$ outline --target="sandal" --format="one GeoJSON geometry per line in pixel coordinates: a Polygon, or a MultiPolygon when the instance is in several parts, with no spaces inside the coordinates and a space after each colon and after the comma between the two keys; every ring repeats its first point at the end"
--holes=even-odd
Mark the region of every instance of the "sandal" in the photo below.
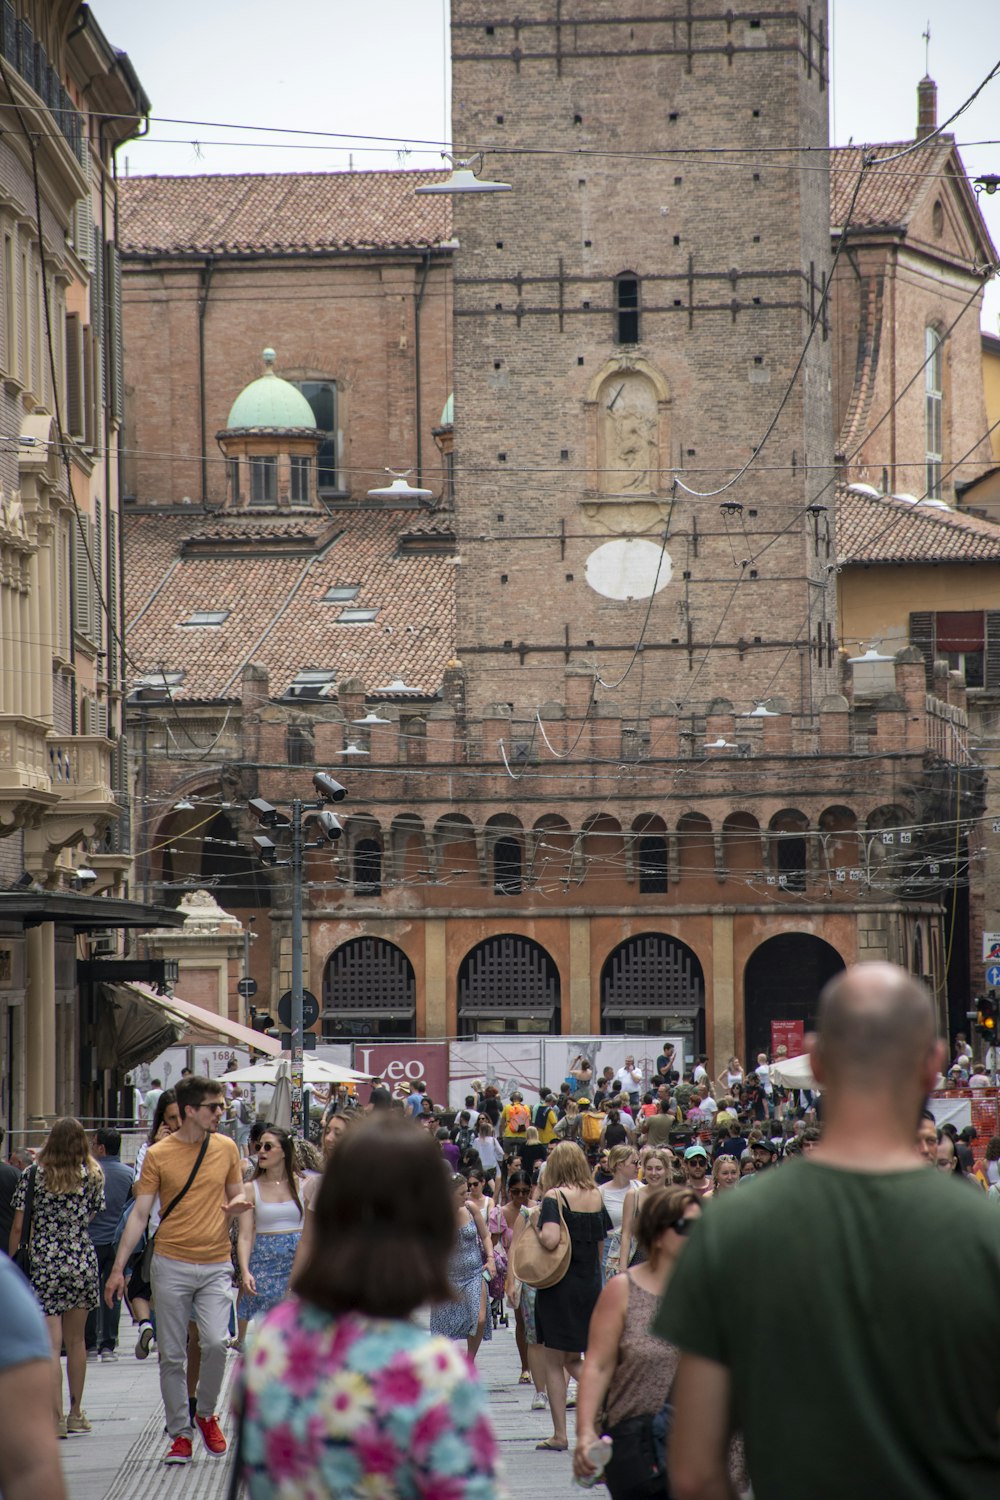
{"type": "Polygon", "coordinates": [[[564,1444],[560,1444],[551,1439],[546,1439],[536,1444],[536,1451],[558,1451],[563,1452],[568,1451],[568,1442],[564,1444]]]}
{"type": "Polygon", "coordinates": [[[520,1385],[533,1384],[531,1373],[527,1370],[522,1370],[518,1383],[520,1385]]]}

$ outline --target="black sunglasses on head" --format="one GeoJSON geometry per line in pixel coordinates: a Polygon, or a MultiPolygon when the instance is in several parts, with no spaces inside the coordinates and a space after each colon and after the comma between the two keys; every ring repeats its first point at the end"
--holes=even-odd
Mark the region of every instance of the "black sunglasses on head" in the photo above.
{"type": "Polygon", "coordinates": [[[670,1227],[679,1235],[686,1236],[697,1221],[696,1217],[684,1217],[674,1223],[670,1227]]]}

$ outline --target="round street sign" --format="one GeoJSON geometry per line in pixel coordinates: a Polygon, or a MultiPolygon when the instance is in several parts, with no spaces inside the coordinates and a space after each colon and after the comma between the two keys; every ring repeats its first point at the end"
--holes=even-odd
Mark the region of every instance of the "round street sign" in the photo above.
{"type": "Polygon", "coordinates": [[[987,968],[986,973],[986,979],[987,985],[991,988],[995,988],[1000,987],[1000,966],[992,966],[987,968]]]}
{"type": "MultiPolygon", "coordinates": [[[[307,990],[303,990],[303,1029],[309,1029],[314,1025],[319,1017],[320,1010],[319,1003],[314,994],[307,990]]],[[[279,999],[277,1010],[280,1021],[287,1029],[291,1030],[292,991],[286,991],[279,999]]]]}
{"type": "Polygon", "coordinates": [[[257,994],[258,986],[257,981],[251,977],[239,979],[237,987],[238,993],[244,998],[248,999],[253,997],[257,994]]]}

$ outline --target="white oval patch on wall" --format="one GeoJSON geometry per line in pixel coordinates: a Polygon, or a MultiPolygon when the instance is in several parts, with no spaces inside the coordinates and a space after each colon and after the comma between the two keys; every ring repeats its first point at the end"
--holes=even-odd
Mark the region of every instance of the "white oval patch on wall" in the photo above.
{"type": "Polygon", "coordinates": [[[624,538],[603,543],[589,555],[586,564],[586,578],[590,587],[606,598],[626,601],[647,599],[664,588],[672,577],[672,561],[668,552],[659,544],[639,538],[624,538]]]}

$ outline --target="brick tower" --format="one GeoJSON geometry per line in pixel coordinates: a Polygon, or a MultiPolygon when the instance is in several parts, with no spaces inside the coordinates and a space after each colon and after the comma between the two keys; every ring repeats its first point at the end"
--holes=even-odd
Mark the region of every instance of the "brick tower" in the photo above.
{"type": "Polygon", "coordinates": [[[470,716],[497,702],[513,703],[515,718],[563,697],[566,669],[597,665],[597,693],[629,716],[660,700],[702,713],[713,699],[728,698],[739,713],[764,698],[793,715],[809,714],[837,684],[829,347],[821,302],[830,262],[827,157],[783,148],[827,146],[828,60],[824,3],[778,0],[764,14],[727,12],[702,0],[634,0],[625,21],[615,0],[452,0],[454,138],[459,156],[486,148],[483,176],[512,184],[512,192],[455,196],[455,471],[461,552],[457,650],[468,675],[470,716]],[[701,499],[682,490],[715,491],[752,458],[791,383],[791,390],[758,460],[726,493],[701,499]],[[818,324],[792,384],[813,317],[818,324]]]}

